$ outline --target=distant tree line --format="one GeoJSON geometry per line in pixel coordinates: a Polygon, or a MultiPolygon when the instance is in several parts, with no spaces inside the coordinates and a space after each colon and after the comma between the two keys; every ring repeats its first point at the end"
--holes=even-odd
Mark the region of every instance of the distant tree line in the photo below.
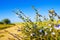
{"type": "Polygon", "coordinates": [[[0,21],[0,24],[11,24],[11,21],[8,19],[4,19],[0,21]]]}

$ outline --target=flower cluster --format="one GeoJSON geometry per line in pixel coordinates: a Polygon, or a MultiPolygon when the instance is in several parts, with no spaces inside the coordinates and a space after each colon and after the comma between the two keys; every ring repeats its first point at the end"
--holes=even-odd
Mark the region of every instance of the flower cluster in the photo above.
{"type": "MultiPolygon", "coordinates": [[[[60,25],[59,22],[57,22],[57,21],[60,20],[60,16],[53,9],[52,10],[49,10],[49,18],[45,18],[45,16],[44,17],[38,13],[38,10],[33,7],[33,8],[36,11],[36,19],[35,20],[36,20],[36,22],[32,22],[32,20],[25,15],[22,11],[19,10],[19,11],[16,13],[20,19],[21,18],[24,21],[24,25],[25,25],[23,30],[21,31],[23,35],[24,34],[25,36],[28,36],[26,38],[24,38],[24,40],[40,40],[41,37],[41,40],[58,40],[58,38],[57,37],[59,37],[60,35],[58,34],[57,36],[57,33],[59,33],[59,31],[58,30],[60,30],[60,25]],[[41,17],[44,18],[44,20],[41,20],[41,17]],[[58,19],[57,21],[55,19],[56,16],[58,19]],[[45,39],[43,39],[44,37],[45,39]],[[55,39],[56,36],[56,39],[55,39]],[[56,22],[56,23],[55,22],[56,22]],[[58,35],[59,35],[59,36],[58,35]]],[[[18,31],[20,31],[19,29],[18,31]]]]}

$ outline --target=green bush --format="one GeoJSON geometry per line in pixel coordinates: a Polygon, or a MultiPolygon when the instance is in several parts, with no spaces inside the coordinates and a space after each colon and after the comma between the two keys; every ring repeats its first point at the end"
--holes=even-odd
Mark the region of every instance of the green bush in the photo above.
{"type": "Polygon", "coordinates": [[[12,22],[8,19],[4,19],[1,21],[5,24],[10,24],[12,22]]]}
{"type": "Polygon", "coordinates": [[[5,24],[2,22],[0,22],[0,24],[5,24]]]}

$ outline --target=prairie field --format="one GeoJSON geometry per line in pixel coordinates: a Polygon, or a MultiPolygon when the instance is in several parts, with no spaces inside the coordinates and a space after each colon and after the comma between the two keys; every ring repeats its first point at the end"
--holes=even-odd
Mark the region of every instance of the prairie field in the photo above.
{"type": "Polygon", "coordinates": [[[13,34],[20,34],[20,32],[17,32],[17,28],[18,30],[17,26],[11,25],[7,25],[9,24],[5,25],[1,24],[0,27],[0,40],[14,40],[14,37],[7,32],[3,31],[6,30],[7,30],[13,34]]]}
{"type": "MultiPolygon", "coordinates": [[[[15,23],[15,25],[9,25],[8,23],[7,25],[0,24],[0,40],[25,40],[25,39],[22,38],[24,37],[24,33],[22,33],[20,29],[23,29],[26,24],[26,23],[15,23]],[[16,35],[14,36],[14,35],[16,35]],[[16,37],[15,36],[16,36],[16,37]]],[[[49,22],[42,22],[42,23],[41,22],[37,22],[38,28],[41,28],[41,25],[42,27],[52,28],[50,26],[47,25],[50,23],[50,21],[49,22]]],[[[59,35],[60,30],[57,31],[57,30],[55,30],[56,34],[55,36],[59,37],[59,40],[60,40],[60,36],[59,35]]],[[[44,40],[47,40],[47,39],[45,39],[45,37],[41,37],[41,40],[44,39],[44,40]]],[[[54,38],[56,40],[58,39],[52,36],[52,38],[50,40],[54,40],[52,38],[54,38]]],[[[57,24],[55,20],[54,23],[57,24]]],[[[31,40],[31,39],[26,39],[26,40],[31,40]]],[[[57,23],[60,24],[60,21],[57,23]]],[[[40,40],[39,38],[38,40],[40,40]]],[[[49,35],[51,35],[49,34],[49,35]]],[[[47,37],[47,36],[46,36],[47,37]]],[[[35,39],[36,40],[36,39],[35,39]]]]}

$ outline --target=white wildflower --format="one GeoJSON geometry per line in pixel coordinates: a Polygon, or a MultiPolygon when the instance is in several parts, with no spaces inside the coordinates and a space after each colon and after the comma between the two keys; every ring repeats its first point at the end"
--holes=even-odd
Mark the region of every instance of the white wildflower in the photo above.
{"type": "Polygon", "coordinates": [[[55,35],[55,32],[50,33],[53,35],[55,35]]]}
{"type": "Polygon", "coordinates": [[[35,33],[31,33],[31,36],[35,36],[36,34],[35,33]]]}
{"type": "Polygon", "coordinates": [[[45,36],[46,35],[49,33],[45,32],[45,36]]]}
{"type": "Polygon", "coordinates": [[[50,28],[50,32],[52,29],[53,28],[50,28]]]}
{"type": "Polygon", "coordinates": [[[39,30],[39,32],[42,32],[42,30],[39,30]]]}
{"type": "Polygon", "coordinates": [[[51,26],[51,24],[47,24],[50,26],[51,26]]]}

